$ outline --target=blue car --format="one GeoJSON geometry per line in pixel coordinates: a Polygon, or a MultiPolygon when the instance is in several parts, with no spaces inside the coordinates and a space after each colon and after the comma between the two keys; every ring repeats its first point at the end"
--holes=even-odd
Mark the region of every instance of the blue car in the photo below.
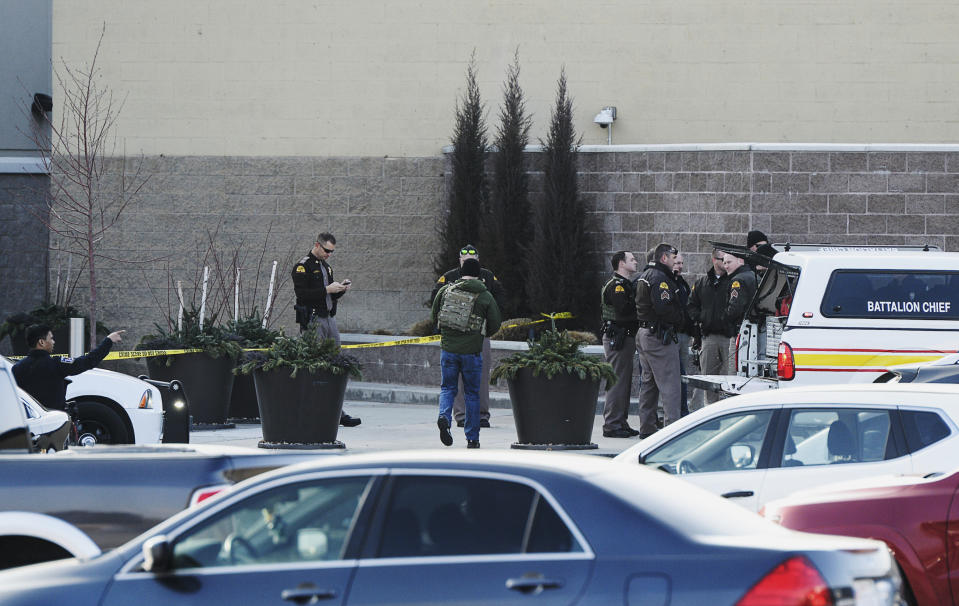
{"type": "Polygon", "coordinates": [[[245,481],[200,505],[183,512],[115,550],[95,557],[39,564],[0,573],[0,605],[68,604],[75,606],[292,604],[368,605],[518,605],[541,604],[649,605],[862,604],[897,605],[900,579],[885,545],[871,540],[804,534],[784,529],[696,487],[656,471],[595,457],[550,453],[421,451],[337,457],[286,467],[245,481]]]}

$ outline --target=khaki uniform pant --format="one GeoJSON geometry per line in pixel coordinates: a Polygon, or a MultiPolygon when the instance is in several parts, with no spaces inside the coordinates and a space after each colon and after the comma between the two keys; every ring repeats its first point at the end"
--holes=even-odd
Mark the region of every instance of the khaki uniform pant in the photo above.
{"type": "MultiPolygon", "coordinates": [[[[726,375],[731,373],[730,352],[730,343],[733,339],[717,334],[713,334],[702,337],[702,347],[700,355],[701,374],[714,375],[726,375]]],[[[720,400],[720,395],[714,392],[706,392],[706,402],[710,404],[720,400]]]]}
{"type": "Polygon", "coordinates": [[[641,437],[649,436],[658,429],[657,420],[658,400],[662,399],[664,411],[664,424],[668,425],[680,418],[681,400],[681,382],[678,344],[671,341],[664,345],[654,332],[646,328],[641,328],[637,339],[642,369],[639,405],[640,427],[641,437]]]}

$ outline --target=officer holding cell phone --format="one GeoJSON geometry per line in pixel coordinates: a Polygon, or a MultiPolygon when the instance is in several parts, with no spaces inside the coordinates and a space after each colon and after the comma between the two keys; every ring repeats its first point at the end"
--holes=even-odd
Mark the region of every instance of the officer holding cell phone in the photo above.
{"type": "MultiPolygon", "coordinates": [[[[327,261],[336,249],[336,239],[331,233],[323,232],[318,235],[313,247],[308,255],[297,262],[291,273],[296,299],[295,309],[297,322],[302,332],[312,327],[320,339],[332,339],[340,346],[340,335],[334,318],[337,308],[337,302],[351,287],[351,280],[335,281],[333,271],[327,261]]],[[[341,425],[352,427],[360,424],[361,420],[343,413],[340,421],[341,425]]]]}

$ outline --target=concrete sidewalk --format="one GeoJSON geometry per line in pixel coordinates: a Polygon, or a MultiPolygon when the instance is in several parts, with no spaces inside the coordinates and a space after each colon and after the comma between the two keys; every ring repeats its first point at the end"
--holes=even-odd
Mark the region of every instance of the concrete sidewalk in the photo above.
{"type": "MultiPolygon", "coordinates": [[[[355,453],[403,449],[442,448],[436,423],[438,407],[428,403],[429,398],[412,387],[408,390],[398,389],[410,386],[395,386],[398,392],[422,403],[371,402],[348,399],[343,407],[350,415],[362,418],[362,424],[354,428],[340,427],[337,438],[347,446],[338,452],[355,453]]],[[[190,437],[191,443],[219,444],[255,448],[263,437],[259,424],[239,424],[233,429],[192,431],[190,437]]],[[[516,441],[515,427],[511,409],[501,407],[497,399],[497,404],[491,403],[491,428],[481,429],[480,439],[482,448],[507,449],[516,441]]],[[[602,433],[602,415],[597,415],[591,440],[600,448],[592,450],[575,450],[571,452],[612,456],[636,443],[638,439],[603,438],[602,433]]],[[[454,444],[451,448],[465,448],[466,440],[462,428],[453,427],[454,444]]],[[[353,389],[361,389],[363,384],[358,384],[353,389]]],[[[337,452],[317,450],[318,453],[337,452]]],[[[505,404],[509,405],[507,396],[505,404]]]]}
{"type": "MultiPolygon", "coordinates": [[[[428,405],[438,410],[440,390],[439,386],[426,386],[383,383],[349,381],[346,392],[346,400],[380,403],[428,405]]],[[[489,390],[490,408],[512,410],[508,392],[493,390],[489,390]]],[[[596,406],[596,414],[601,416],[604,405],[605,392],[600,391],[596,406]]],[[[636,415],[638,411],[638,398],[632,398],[630,404],[630,414],[636,415]]],[[[634,420],[634,424],[638,424],[638,420],[634,420]]]]}

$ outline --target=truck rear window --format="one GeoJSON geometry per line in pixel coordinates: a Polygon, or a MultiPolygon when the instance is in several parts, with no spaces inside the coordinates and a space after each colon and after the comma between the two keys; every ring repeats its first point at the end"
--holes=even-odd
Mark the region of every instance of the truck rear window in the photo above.
{"type": "Polygon", "coordinates": [[[821,306],[821,314],[826,317],[855,318],[939,319],[959,319],[959,272],[941,271],[920,272],[901,270],[837,270],[832,273],[821,306]]]}

